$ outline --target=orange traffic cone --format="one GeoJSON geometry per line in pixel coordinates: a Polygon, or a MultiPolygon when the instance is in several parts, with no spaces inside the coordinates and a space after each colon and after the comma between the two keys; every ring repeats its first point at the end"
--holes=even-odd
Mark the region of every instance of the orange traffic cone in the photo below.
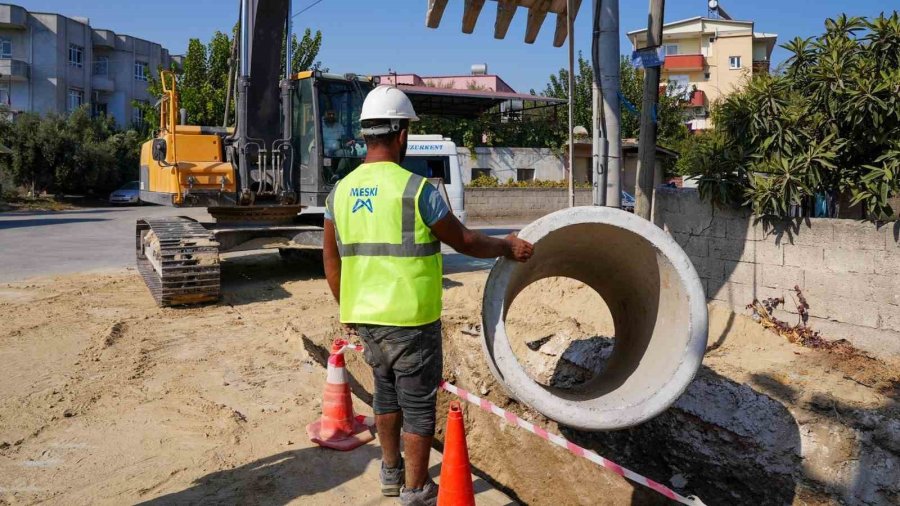
{"type": "Polygon", "coordinates": [[[443,459],[441,469],[437,506],[474,506],[475,502],[471,472],[465,436],[465,431],[461,408],[459,401],[451,401],[449,411],[445,437],[443,459]]]}
{"type": "Polygon", "coordinates": [[[352,401],[342,348],[349,343],[342,339],[336,339],[333,343],[331,353],[328,360],[327,376],[322,407],[323,413],[322,418],[306,426],[307,433],[312,441],[322,446],[342,451],[351,450],[373,440],[374,435],[368,426],[356,420],[352,406],[352,401]]]}

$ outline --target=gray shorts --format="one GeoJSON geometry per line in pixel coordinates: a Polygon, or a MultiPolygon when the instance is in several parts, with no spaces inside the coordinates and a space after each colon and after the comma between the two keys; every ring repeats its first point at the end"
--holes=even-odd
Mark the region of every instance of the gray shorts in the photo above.
{"type": "Polygon", "coordinates": [[[373,369],[375,389],[373,406],[375,414],[386,414],[402,411],[404,432],[431,437],[435,431],[435,416],[437,392],[442,375],[442,355],[441,324],[439,320],[433,323],[418,327],[407,327],[359,325],[358,331],[365,344],[364,359],[373,369]]]}

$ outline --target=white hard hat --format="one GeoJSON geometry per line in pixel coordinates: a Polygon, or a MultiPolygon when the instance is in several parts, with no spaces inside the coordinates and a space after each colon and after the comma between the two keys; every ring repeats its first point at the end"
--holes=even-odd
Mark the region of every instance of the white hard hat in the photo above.
{"type": "Polygon", "coordinates": [[[404,92],[394,86],[386,85],[380,85],[368,94],[362,106],[360,121],[373,120],[391,120],[390,128],[386,125],[362,129],[363,135],[382,135],[394,131],[399,131],[400,120],[419,121],[411,102],[404,92]]]}

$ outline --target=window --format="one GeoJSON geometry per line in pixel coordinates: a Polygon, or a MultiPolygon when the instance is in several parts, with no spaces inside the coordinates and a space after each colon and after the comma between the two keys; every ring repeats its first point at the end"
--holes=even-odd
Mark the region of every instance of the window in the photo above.
{"type": "Polygon", "coordinates": [[[517,181],[533,181],[535,174],[535,169],[530,169],[519,168],[517,171],[517,181]]]}
{"type": "Polygon", "coordinates": [[[74,44],[70,44],[69,46],[68,63],[76,67],[83,67],[84,48],[80,46],[74,44]]]}
{"type": "Polygon", "coordinates": [[[11,104],[10,95],[10,91],[9,84],[3,81],[0,85],[0,104],[9,106],[11,104]]]}
{"type": "Polygon", "coordinates": [[[67,107],[69,112],[73,112],[83,105],[84,101],[84,91],[80,89],[70,88],[67,95],[67,107]]]}
{"type": "Polygon", "coordinates": [[[665,46],[665,52],[667,56],[670,55],[678,55],[679,53],[679,46],[676,44],[668,44],[666,45],[665,46]]]}
{"type": "Polygon", "coordinates": [[[149,72],[149,65],[147,62],[137,61],[134,64],[134,79],[140,81],[146,82],[148,80],[149,72]]]}
{"type": "Polygon", "coordinates": [[[7,38],[0,38],[0,58],[12,58],[12,41],[7,38]]]}
{"type": "Polygon", "coordinates": [[[480,177],[491,177],[491,169],[487,168],[472,168],[471,171],[471,179],[474,180],[480,177]]]}
{"type": "MultiPolygon", "coordinates": [[[[293,112],[294,118],[293,123],[294,135],[299,134],[299,155],[301,164],[306,165],[311,164],[311,159],[316,148],[316,126],[313,116],[313,92],[311,84],[311,79],[303,79],[298,82],[299,92],[294,95],[293,104],[293,112]]],[[[302,168],[306,171],[306,166],[302,168]]]]}
{"type": "Polygon", "coordinates": [[[690,100],[690,95],[691,85],[690,76],[686,74],[674,74],[669,76],[668,81],[668,87],[667,92],[672,96],[678,96],[685,100],[690,100]]]}
{"type": "Polygon", "coordinates": [[[427,178],[442,178],[445,184],[451,184],[449,166],[449,157],[445,156],[441,157],[431,157],[407,156],[401,165],[411,172],[427,178]]]}
{"type": "Polygon", "coordinates": [[[102,76],[108,76],[109,59],[108,56],[97,56],[93,64],[93,75],[102,76]]]}
{"type": "Polygon", "coordinates": [[[104,116],[108,114],[108,104],[104,103],[96,102],[92,102],[92,115],[95,117],[99,117],[104,116]]]}
{"type": "Polygon", "coordinates": [[[145,122],[145,118],[144,113],[145,108],[149,102],[136,100],[133,107],[132,120],[133,124],[137,126],[143,126],[145,122]]]}
{"type": "Polygon", "coordinates": [[[730,56],[729,59],[729,63],[730,69],[738,69],[742,68],[741,61],[741,56],[730,56]]]}

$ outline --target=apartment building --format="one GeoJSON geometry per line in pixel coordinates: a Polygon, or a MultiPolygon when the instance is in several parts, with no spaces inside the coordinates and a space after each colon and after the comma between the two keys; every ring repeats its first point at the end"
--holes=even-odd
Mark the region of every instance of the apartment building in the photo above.
{"type": "MultiPolygon", "coordinates": [[[[662,43],[666,56],[660,79],[665,84],[672,83],[684,90],[689,101],[690,115],[689,126],[693,129],[705,129],[711,127],[709,116],[710,105],[740,87],[747,77],[759,73],[769,73],[772,52],[776,45],[777,34],[756,32],[754,22],[733,20],[725,16],[714,18],[697,17],[664,24],[662,43]]],[[[627,32],[634,49],[647,47],[647,29],[627,32]]]]}
{"type": "Polygon", "coordinates": [[[174,58],[159,44],[128,35],[117,34],[111,30],[93,28],[88,19],[67,17],[59,14],[31,12],[17,5],[0,4],[0,102],[14,112],[65,113],[87,104],[95,115],[110,114],[121,127],[144,121],[139,109],[133,106],[135,101],[149,102],[152,98],[147,91],[148,76],[160,66],[169,67],[174,58]]]}

